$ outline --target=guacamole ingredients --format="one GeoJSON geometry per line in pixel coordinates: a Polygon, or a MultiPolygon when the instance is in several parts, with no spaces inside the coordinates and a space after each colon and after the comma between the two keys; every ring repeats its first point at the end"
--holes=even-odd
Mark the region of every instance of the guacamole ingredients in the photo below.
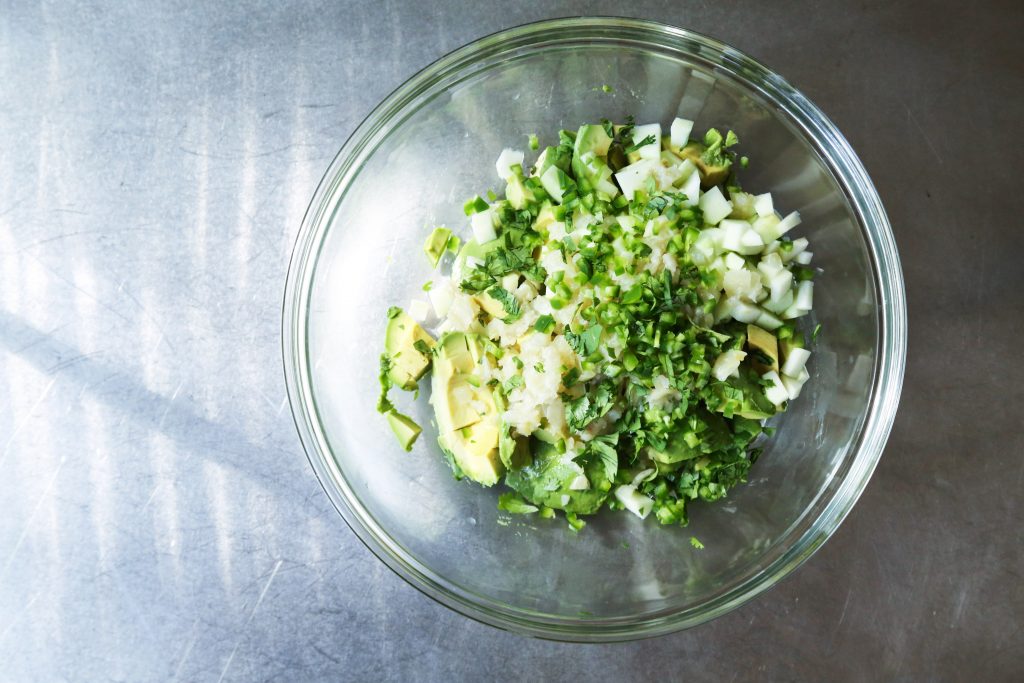
{"type": "Polygon", "coordinates": [[[464,204],[472,238],[459,246],[448,228],[435,228],[424,248],[433,265],[440,265],[422,299],[389,311],[381,373],[383,392],[379,405],[403,447],[409,448],[420,432],[419,426],[398,412],[386,395],[390,385],[413,391],[428,370],[439,444],[454,474],[486,486],[505,485],[497,506],[510,513],[550,517],[559,509],[574,530],[599,509],[626,510],[642,518],[652,515],[662,524],[687,524],[687,506],[695,500],[716,501],[742,481],[760,453],[757,441],[772,432],[763,422],[786,409],[809,379],[807,344],[798,320],[812,311],[814,281],[808,239],[789,235],[801,223],[799,214],[778,215],[771,193],[747,194],[739,185],[736,133],[711,128],[698,140],[691,139],[694,123],[677,117],[664,135],[661,126],[602,121],[558,132],[557,143],[543,148],[529,167],[523,150],[502,149],[494,166],[505,193],[473,197],[464,204]]]}

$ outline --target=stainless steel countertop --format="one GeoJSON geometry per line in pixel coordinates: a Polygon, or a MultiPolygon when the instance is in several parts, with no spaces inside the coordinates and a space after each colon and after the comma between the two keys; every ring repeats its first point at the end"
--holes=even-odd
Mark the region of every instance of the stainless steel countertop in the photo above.
{"type": "Polygon", "coordinates": [[[1022,561],[1024,265],[1021,122],[1024,118],[1024,5],[1018,2],[694,3],[340,3],[42,2],[0,1],[0,681],[589,679],[748,680],[1010,679],[1024,672],[1022,561]],[[280,302],[288,254],[307,202],[329,160],[361,118],[388,92],[426,63],[481,34],[548,16],[625,12],[706,31],[749,52],[784,74],[834,118],[867,165],[887,205],[903,258],[910,306],[909,365],[901,408],[886,454],[861,501],[833,539],[808,564],[765,596],[713,623],[655,641],[586,647],[529,640],[479,625],[436,605],[385,569],[357,540],[331,506],[301,452],[285,399],[279,348],[280,302]]]}

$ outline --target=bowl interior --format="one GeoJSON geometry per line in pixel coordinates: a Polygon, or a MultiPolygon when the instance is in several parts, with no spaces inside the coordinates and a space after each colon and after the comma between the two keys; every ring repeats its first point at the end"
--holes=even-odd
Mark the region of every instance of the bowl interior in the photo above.
{"type": "Polygon", "coordinates": [[[385,560],[437,596],[484,619],[558,636],[559,630],[624,633],[642,624],[697,622],[736,603],[739,588],[764,584],[801,537],[805,540],[855,464],[858,438],[871,400],[879,343],[879,301],[868,244],[850,202],[817,149],[793,122],[746,83],[701,57],[647,42],[589,37],[536,42],[477,62],[437,80],[376,129],[360,153],[360,163],[326,195],[317,244],[311,248],[304,328],[296,331],[305,351],[308,392],[315,407],[314,429],[322,432],[325,485],[345,497],[345,516],[385,560]],[[407,305],[433,273],[421,248],[432,226],[448,225],[464,238],[470,233],[461,203],[473,194],[502,189],[492,164],[503,146],[527,150],[527,134],[537,133],[542,145],[555,141],[557,130],[604,118],[622,120],[628,115],[667,126],[676,115],[696,120],[696,131],[712,126],[735,129],[751,162],[741,181],[750,192],[771,191],[780,211],[800,210],[804,222],[793,234],[808,237],[821,273],[815,285],[815,313],[805,326],[823,325],[809,365],[812,380],[775,426],[778,430],[751,472],[750,481],[717,504],[692,504],[689,528],[669,528],[622,513],[602,513],[576,534],[563,521],[509,515],[496,509],[498,491],[454,480],[437,447],[426,381],[418,398],[395,390],[393,400],[425,428],[411,453],[402,452],[375,406],[386,307],[407,305]],[[702,551],[691,546],[691,535],[705,543],[702,551]]]}

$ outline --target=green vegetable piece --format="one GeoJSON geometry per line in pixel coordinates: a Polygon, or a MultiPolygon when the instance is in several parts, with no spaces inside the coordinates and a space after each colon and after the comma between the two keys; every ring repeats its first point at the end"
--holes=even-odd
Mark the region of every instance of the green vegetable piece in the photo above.
{"type": "Polygon", "coordinates": [[[467,200],[463,207],[465,215],[467,216],[487,210],[489,207],[489,203],[478,195],[467,200]]]}
{"type": "Polygon", "coordinates": [[[505,477],[506,484],[521,495],[525,500],[537,506],[563,510],[575,514],[592,514],[598,510],[609,495],[610,483],[605,475],[603,463],[590,460],[582,465],[574,461],[565,461],[554,446],[531,438],[532,464],[517,470],[510,470],[505,477]],[[587,488],[578,488],[586,484],[587,488]]]}
{"type": "Polygon", "coordinates": [[[438,423],[440,446],[458,469],[471,479],[486,486],[496,484],[505,469],[499,455],[499,424],[496,417],[499,413],[495,390],[486,385],[472,382],[484,352],[485,345],[479,336],[450,331],[439,339],[435,348],[434,370],[432,374],[432,398],[438,423]],[[479,413],[476,406],[483,406],[483,411],[479,413]]]}
{"type": "Polygon", "coordinates": [[[386,415],[389,425],[404,450],[411,451],[412,446],[422,431],[421,427],[409,417],[391,409],[386,415]]]}
{"type": "Polygon", "coordinates": [[[545,333],[549,332],[554,327],[555,321],[552,315],[542,315],[536,320],[534,327],[538,332],[545,333]]]}
{"type": "Polygon", "coordinates": [[[452,236],[451,230],[445,227],[436,227],[428,237],[424,246],[424,250],[433,267],[436,267],[441,257],[447,249],[449,241],[452,236]]]}
{"type": "Polygon", "coordinates": [[[752,365],[759,373],[763,374],[769,371],[779,371],[778,341],[773,334],[754,324],[747,324],[747,345],[752,358],[752,365]]]}
{"type": "Polygon", "coordinates": [[[388,375],[392,384],[406,390],[415,390],[418,381],[428,370],[431,362],[429,351],[434,345],[435,341],[426,331],[401,309],[394,307],[387,312],[389,318],[385,333],[385,349],[389,364],[388,375]],[[422,351],[423,344],[427,346],[427,351],[422,351]],[[416,342],[422,342],[419,347],[416,342]]]}
{"type": "Polygon", "coordinates": [[[535,505],[530,504],[514,493],[504,493],[499,496],[498,508],[513,514],[530,514],[538,512],[539,508],[535,505]]]}

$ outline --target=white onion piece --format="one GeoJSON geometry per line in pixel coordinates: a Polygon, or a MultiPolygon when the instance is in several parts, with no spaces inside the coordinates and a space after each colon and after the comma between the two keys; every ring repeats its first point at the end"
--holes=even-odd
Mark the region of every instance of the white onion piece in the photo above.
{"type": "Polygon", "coordinates": [[[761,376],[764,380],[769,380],[773,383],[765,389],[765,395],[774,405],[778,406],[788,400],[789,395],[778,373],[774,371],[770,371],[761,376]]]}
{"type": "Polygon", "coordinates": [[[799,212],[793,211],[780,221],[776,227],[779,236],[786,234],[787,232],[801,223],[801,218],[799,212]]]}
{"type": "Polygon", "coordinates": [[[479,244],[484,244],[497,238],[494,226],[494,217],[493,210],[490,208],[484,211],[472,214],[470,218],[471,226],[475,241],[479,244]]]}
{"type": "Polygon", "coordinates": [[[730,350],[722,353],[716,359],[711,372],[718,381],[725,381],[728,377],[738,375],[738,369],[741,362],[747,355],[744,351],[738,350],[730,350]]]}
{"type": "Polygon", "coordinates": [[[810,352],[802,348],[794,348],[790,350],[781,369],[781,374],[793,377],[798,377],[803,370],[810,355],[810,352]]]}
{"type": "Polygon", "coordinates": [[[710,190],[701,195],[699,205],[704,214],[704,219],[707,224],[716,225],[728,216],[732,210],[732,203],[727,200],[722,193],[719,187],[715,186],[710,190]]]}
{"type": "Polygon", "coordinates": [[[431,311],[431,306],[425,301],[418,299],[413,299],[410,303],[408,309],[409,316],[418,323],[424,323],[430,315],[431,311]]]}
{"type": "Polygon", "coordinates": [[[646,518],[654,507],[654,501],[638,492],[635,486],[631,485],[621,485],[614,490],[615,496],[623,505],[628,510],[642,519],[646,518]]]}
{"type": "Polygon", "coordinates": [[[686,145],[693,127],[694,122],[690,120],[679,118],[675,118],[670,127],[670,141],[673,147],[680,148],[686,145]]]}
{"type": "Polygon", "coordinates": [[[638,148],[637,151],[642,159],[649,159],[656,160],[660,159],[661,151],[661,141],[662,133],[660,125],[656,123],[635,126],[633,134],[633,144],[637,144],[650,136],[654,136],[654,142],[638,148]]]}
{"type": "Polygon", "coordinates": [[[755,196],[754,203],[754,209],[758,216],[764,217],[765,216],[774,215],[773,201],[770,193],[766,193],[755,196]]]}
{"type": "Polygon", "coordinates": [[[507,148],[506,147],[499,155],[495,165],[498,176],[505,181],[514,174],[510,167],[517,164],[522,165],[525,157],[523,152],[507,148]]]}

